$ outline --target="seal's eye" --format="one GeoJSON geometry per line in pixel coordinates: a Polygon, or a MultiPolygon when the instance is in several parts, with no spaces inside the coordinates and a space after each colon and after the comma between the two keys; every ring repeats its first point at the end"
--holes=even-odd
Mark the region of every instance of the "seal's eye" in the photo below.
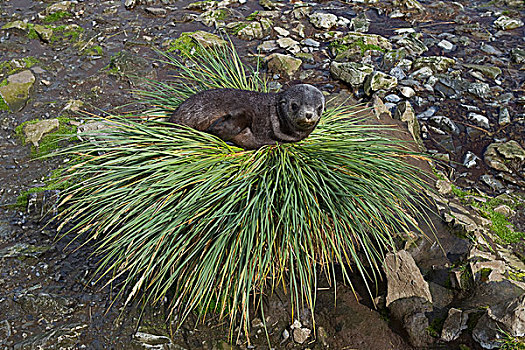
{"type": "Polygon", "coordinates": [[[318,116],[322,116],[321,115],[323,111],[323,106],[321,105],[317,107],[317,112],[318,116]]]}
{"type": "Polygon", "coordinates": [[[291,107],[292,111],[296,112],[297,110],[298,112],[299,107],[300,106],[296,103],[291,103],[291,107]]]}

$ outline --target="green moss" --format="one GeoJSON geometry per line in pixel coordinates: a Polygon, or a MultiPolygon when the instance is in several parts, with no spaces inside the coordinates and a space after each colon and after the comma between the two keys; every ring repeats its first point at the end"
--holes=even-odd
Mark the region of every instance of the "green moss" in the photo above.
{"type": "Polygon", "coordinates": [[[95,45],[88,48],[83,51],[83,54],[90,56],[99,56],[103,55],[103,48],[99,45],[95,45]]]}
{"type": "Polygon", "coordinates": [[[240,34],[238,33],[240,32],[247,27],[248,27],[249,24],[247,23],[239,23],[231,29],[232,33],[236,35],[240,34]]]}
{"type": "Polygon", "coordinates": [[[181,55],[189,56],[194,49],[196,49],[197,45],[189,35],[189,33],[182,33],[177,39],[171,40],[168,44],[168,49],[165,51],[169,52],[180,51],[181,55]]]}
{"type": "Polygon", "coordinates": [[[9,107],[1,96],[0,97],[0,111],[9,111],[9,107]]]}
{"type": "Polygon", "coordinates": [[[51,42],[54,42],[66,39],[72,41],[79,41],[80,35],[84,32],[83,28],[77,25],[71,24],[73,25],[61,25],[54,27],[49,27],[53,29],[53,37],[51,38],[51,42]]]}
{"type": "Polygon", "coordinates": [[[27,36],[30,39],[39,39],[39,37],[35,29],[34,28],[34,24],[28,23],[27,26],[28,33],[27,36]]]}
{"type": "Polygon", "coordinates": [[[20,193],[15,204],[10,206],[13,208],[23,209],[27,208],[29,200],[29,195],[34,193],[38,193],[50,190],[61,190],[69,187],[74,184],[69,181],[62,179],[68,178],[63,175],[64,169],[53,169],[47,178],[45,186],[39,187],[34,187],[20,193]]]}
{"type": "Polygon", "coordinates": [[[255,11],[253,12],[247,16],[246,17],[245,19],[248,21],[253,21],[257,20],[259,13],[259,11],[255,11]]]}
{"type": "Polygon", "coordinates": [[[438,317],[434,319],[433,319],[430,324],[426,329],[428,334],[433,337],[438,338],[440,335],[446,318],[438,317]]]}
{"type": "Polygon", "coordinates": [[[52,14],[47,15],[43,20],[46,23],[50,23],[55,22],[67,17],[69,17],[72,15],[68,12],[64,11],[59,11],[52,14]]]}
{"type": "Polygon", "coordinates": [[[36,58],[32,56],[28,56],[21,59],[23,60],[25,64],[25,68],[30,68],[36,65],[40,64],[40,61],[36,58]]]}
{"type": "Polygon", "coordinates": [[[329,47],[336,56],[341,54],[353,48],[359,48],[362,55],[369,50],[373,50],[383,52],[387,51],[386,50],[376,45],[370,44],[365,44],[364,39],[360,38],[350,43],[345,43],[341,40],[337,40],[333,41],[329,44],[329,47]]]}
{"type": "MultiPolygon", "coordinates": [[[[39,147],[31,146],[31,155],[34,157],[40,157],[50,153],[60,147],[60,141],[72,141],[75,137],[77,127],[69,124],[70,119],[66,117],[58,117],[59,127],[56,131],[44,135],[39,142],[39,147]]],[[[34,124],[41,121],[39,118],[34,120],[27,121],[15,127],[15,134],[22,142],[25,146],[26,142],[23,130],[26,125],[34,124]]]]}

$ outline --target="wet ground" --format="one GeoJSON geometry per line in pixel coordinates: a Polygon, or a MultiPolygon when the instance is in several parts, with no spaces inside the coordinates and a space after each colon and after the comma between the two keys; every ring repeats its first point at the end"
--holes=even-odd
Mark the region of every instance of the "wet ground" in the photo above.
{"type": "MultiPolygon", "coordinates": [[[[130,90],[137,88],[134,81],[111,69],[116,61],[128,73],[161,78],[168,75],[153,59],[157,57],[152,48],[160,48],[165,40],[176,38],[181,32],[212,29],[198,22],[185,22],[185,15],[197,13],[183,9],[190,1],[184,0],[140,5],[128,10],[123,1],[77,2],[72,16],[51,24],[76,24],[84,28],[79,39],[65,38],[51,43],[29,38],[22,32],[0,30],[0,54],[2,62],[32,56],[39,61],[33,69],[36,82],[27,105],[19,113],[0,112],[1,187],[0,192],[0,266],[0,347],[20,349],[42,348],[131,349],[144,347],[133,340],[139,325],[147,325],[148,333],[167,334],[169,329],[162,321],[163,310],[148,310],[141,320],[136,308],[121,309],[121,301],[111,304],[117,288],[93,283],[92,279],[98,258],[91,256],[91,246],[81,246],[82,240],[70,243],[68,238],[55,242],[55,231],[36,216],[12,207],[20,193],[29,188],[43,185],[45,178],[62,160],[33,160],[29,146],[24,146],[15,135],[15,128],[23,122],[37,118],[48,119],[63,115],[83,119],[78,114],[64,109],[70,100],[82,100],[85,104],[82,109],[99,114],[115,112],[115,108],[127,103],[133,103],[117,111],[131,111],[142,107],[135,104],[130,90]],[[166,14],[153,15],[147,7],[164,8],[166,14]],[[120,60],[124,53],[128,59],[120,60]]],[[[496,2],[461,0],[462,9],[452,2],[423,1],[429,12],[406,19],[394,19],[387,16],[392,10],[391,2],[381,2],[374,8],[365,5],[323,1],[320,6],[335,14],[351,18],[364,10],[371,21],[369,33],[392,36],[397,28],[413,27],[427,39],[442,37],[444,32],[468,37],[472,42],[449,54],[432,45],[427,55],[442,55],[467,59],[475,54],[477,63],[500,64],[496,56],[480,55],[479,46],[494,19],[494,12],[506,7],[496,2]],[[481,29],[470,30],[469,25],[480,23],[481,29]]],[[[471,170],[460,165],[465,154],[469,150],[482,159],[483,149],[496,139],[514,139],[524,145],[525,127],[523,103],[517,100],[523,95],[525,79],[522,66],[507,63],[501,82],[493,89],[496,95],[513,94],[507,105],[513,116],[512,122],[504,126],[496,126],[500,104],[497,97],[488,103],[467,94],[459,100],[441,99],[439,114],[452,118],[463,130],[471,124],[466,117],[467,105],[477,105],[496,127],[487,132],[463,132],[458,136],[431,134],[424,144],[429,150],[450,153],[453,162],[443,167],[454,181],[462,187],[476,187],[480,175],[491,171],[483,162],[471,170]]],[[[271,308],[279,334],[270,334],[275,348],[323,348],[328,345],[334,349],[410,349],[402,337],[389,328],[380,314],[357,302],[349,288],[342,286],[335,310],[331,291],[320,293],[318,325],[327,333],[315,343],[300,345],[283,339],[282,330],[289,326],[291,315],[284,311],[286,304],[275,302],[271,308]]],[[[215,324],[212,318],[209,323],[193,328],[188,326],[174,333],[174,349],[228,349],[226,324],[215,324]]],[[[42,24],[44,10],[51,3],[26,0],[0,1],[0,25],[18,19],[42,24]]],[[[490,44],[502,52],[524,45],[522,28],[511,32],[500,32],[490,44]]],[[[333,80],[321,64],[316,64],[318,72],[308,81],[330,92],[335,92],[346,86],[333,80]]],[[[244,41],[233,38],[242,58],[257,53],[258,40],[244,41]]],[[[252,1],[234,6],[233,17],[243,17],[263,7],[252,1]]],[[[433,103],[427,100],[415,105],[416,113],[424,112],[433,103]]],[[[262,331],[255,330],[255,344],[267,344],[262,331]]],[[[316,60],[321,63],[330,57],[325,53],[316,53],[316,60]]],[[[285,3],[282,12],[292,8],[294,1],[285,3]]],[[[315,31],[307,25],[305,31],[307,37],[315,31]]],[[[520,184],[508,184],[511,189],[520,189],[520,184]]],[[[279,82],[285,86],[291,82],[281,78],[279,82]]],[[[482,190],[491,193],[491,189],[480,185],[482,190]]],[[[246,341],[240,340],[241,347],[247,347],[246,341]]]]}

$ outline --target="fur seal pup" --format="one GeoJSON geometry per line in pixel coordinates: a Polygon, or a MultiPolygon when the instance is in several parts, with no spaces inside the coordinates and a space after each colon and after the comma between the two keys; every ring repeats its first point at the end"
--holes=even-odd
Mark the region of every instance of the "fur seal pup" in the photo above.
{"type": "Polygon", "coordinates": [[[224,140],[229,141],[245,149],[256,149],[266,145],[272,145],[279,143],[297,142],[307,137],[317,125],[324,110],[325,100],[322,92],[310,84],[299,84],[279,93],[265,93],[233,89],[216,89],[203,91],[192,96],[182,103],[169,118],[169,122],[186,126],[215,135],[224,140]]]}

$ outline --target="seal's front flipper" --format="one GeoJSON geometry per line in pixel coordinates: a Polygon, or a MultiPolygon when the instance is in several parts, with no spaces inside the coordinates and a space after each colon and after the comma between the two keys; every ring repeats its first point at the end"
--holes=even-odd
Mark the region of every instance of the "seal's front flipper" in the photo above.
{"type": "Polygon", "coordinates": [[[205,131],[212,134],[216,135],[227,141],[232,140],[244,130],[250,127],[253,113],[248,110],[244,109],[239,109],[231,112],[226,115],[218,117],[205,131]]]}

